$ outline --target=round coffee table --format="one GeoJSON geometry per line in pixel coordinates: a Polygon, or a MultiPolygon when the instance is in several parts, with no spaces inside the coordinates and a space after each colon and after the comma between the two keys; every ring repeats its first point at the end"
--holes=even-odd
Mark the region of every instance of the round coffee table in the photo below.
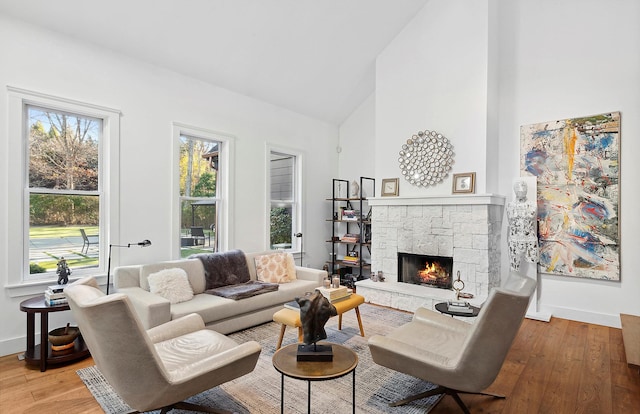
{"type": "Polygon", "coordinates": [[[354,351],[344,346],[337,344],[324,342],[317,345],[328,345],[332,346],[333,352],[333,361],[328,362],[312,361],[297,361],[297,356],[298,344],[291,344],[281,348],[274,353],[272,360],[274,368],[281,373],[281,413],[284,413],[284,376],[296,379],[305,380],[308,382],[308,413],[311,413],[311,381],[322,381],[336,379],[351,373],[353,374],[352,390],[352,403],[353,413],[355,414],[355,369],[358,363],[358,356],[354,351]]]}

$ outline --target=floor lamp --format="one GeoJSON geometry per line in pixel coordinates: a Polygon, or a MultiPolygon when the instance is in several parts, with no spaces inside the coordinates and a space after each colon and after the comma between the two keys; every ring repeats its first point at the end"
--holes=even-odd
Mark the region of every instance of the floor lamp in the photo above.
{"type": "Polygon", "coordinates": [[[296,238],[300,238],[300,265],[302,268],[303,264],[303,244],[302,233],[299,232],[294,234],[294,235],[296,238]]]}
{"type": "Polygon", "coordinates": [[[132,246],[136,246],[145,247],[151,246],[152,243],[147,239],[137,243],[130,243],[125,245],[111,244],[109,246],[108,264],[107,273],[107,283],[106,294],[109,295],[110,277],[111,257],[112,247],[116,247],[129,248],[132,246]]]}

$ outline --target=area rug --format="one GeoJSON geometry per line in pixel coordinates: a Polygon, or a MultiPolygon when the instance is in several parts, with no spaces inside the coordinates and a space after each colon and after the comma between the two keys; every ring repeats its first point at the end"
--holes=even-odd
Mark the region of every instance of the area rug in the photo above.
{"type": "MultiPolygon", "coordinates": [[[[356,410],[360,413],[428,413],[441,396],[415,401],[400,407],[388,407],[390,402],[434,388],[433,384],[391,370],[373,363],[367,343],[368,338],[377,334],[385,334],[394,328],[410,321],[412,314],[368,304],[362,304],[360,310],[366,337],[360,337],[355,312],[348,312],[343,315],[342,331],[337,329],[337,318],[331,318],[326,326],[328,341],[345,345],[357,353],[359,361],[356,371],[356,410]]],[[[238,342],[256,340],[263,348],[254,372],[191,397],[187,401],[239,413],[262,414],[278,413],[280,409],[280,391],[281,376],[274,368],[271,362],[280,328],[278,324],[272,322],[228,335],[238,342]]],[[[331,414],[351,411],[352,397],[352,375],[333,380],[311,383],[311,397],[312,413],[331,414]]],[[[78,374],[105,412],[109,414],[123,414],[133,412],[108,384],[95,366],[78,370],[78,374]]],[[[285,377],[285,413],[305,413],[307,409],[307,382],[285,377]]],[[[298,341],[296,329],[288,328],[282,346],[298,341]]],[[[186,411],[176,410],[171,413],[189,413],[186,411]]]]}

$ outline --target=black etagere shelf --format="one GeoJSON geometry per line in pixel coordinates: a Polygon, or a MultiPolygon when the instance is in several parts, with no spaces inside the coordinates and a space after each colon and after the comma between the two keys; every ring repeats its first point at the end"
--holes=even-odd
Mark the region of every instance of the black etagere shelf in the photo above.
{"type": "Polygon", "coordinates": [[[352,194],[352,187],[348,180],[338,179],[333,179],[332,186],[332,197],[327,200],[332,202],[332,217],[326,220],[332,223],[332,229],[331,240],[326,241],[331,244],[331,252],[330,259],[327,263],[331,274],[339,274],[344,285],[353,287],[355,281],[367,278],[370,273],[370,260],[372,233],[371,228],[371,208],[368,204],[367,199],[364,195],[375,197],[375,179],[367,177],[360,177],[358,194],[352,194]]]}

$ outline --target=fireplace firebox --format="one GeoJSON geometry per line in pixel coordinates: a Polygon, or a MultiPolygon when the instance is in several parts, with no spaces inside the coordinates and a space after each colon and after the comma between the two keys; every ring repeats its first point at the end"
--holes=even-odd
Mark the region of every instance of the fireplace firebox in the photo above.
{"type": "Polygon", "coordinates": [[[452,284],[453,257],[434,256],[404,253],[398,253],[398,282],[401,282],[447,289],[452,289],[452,284]]]}

